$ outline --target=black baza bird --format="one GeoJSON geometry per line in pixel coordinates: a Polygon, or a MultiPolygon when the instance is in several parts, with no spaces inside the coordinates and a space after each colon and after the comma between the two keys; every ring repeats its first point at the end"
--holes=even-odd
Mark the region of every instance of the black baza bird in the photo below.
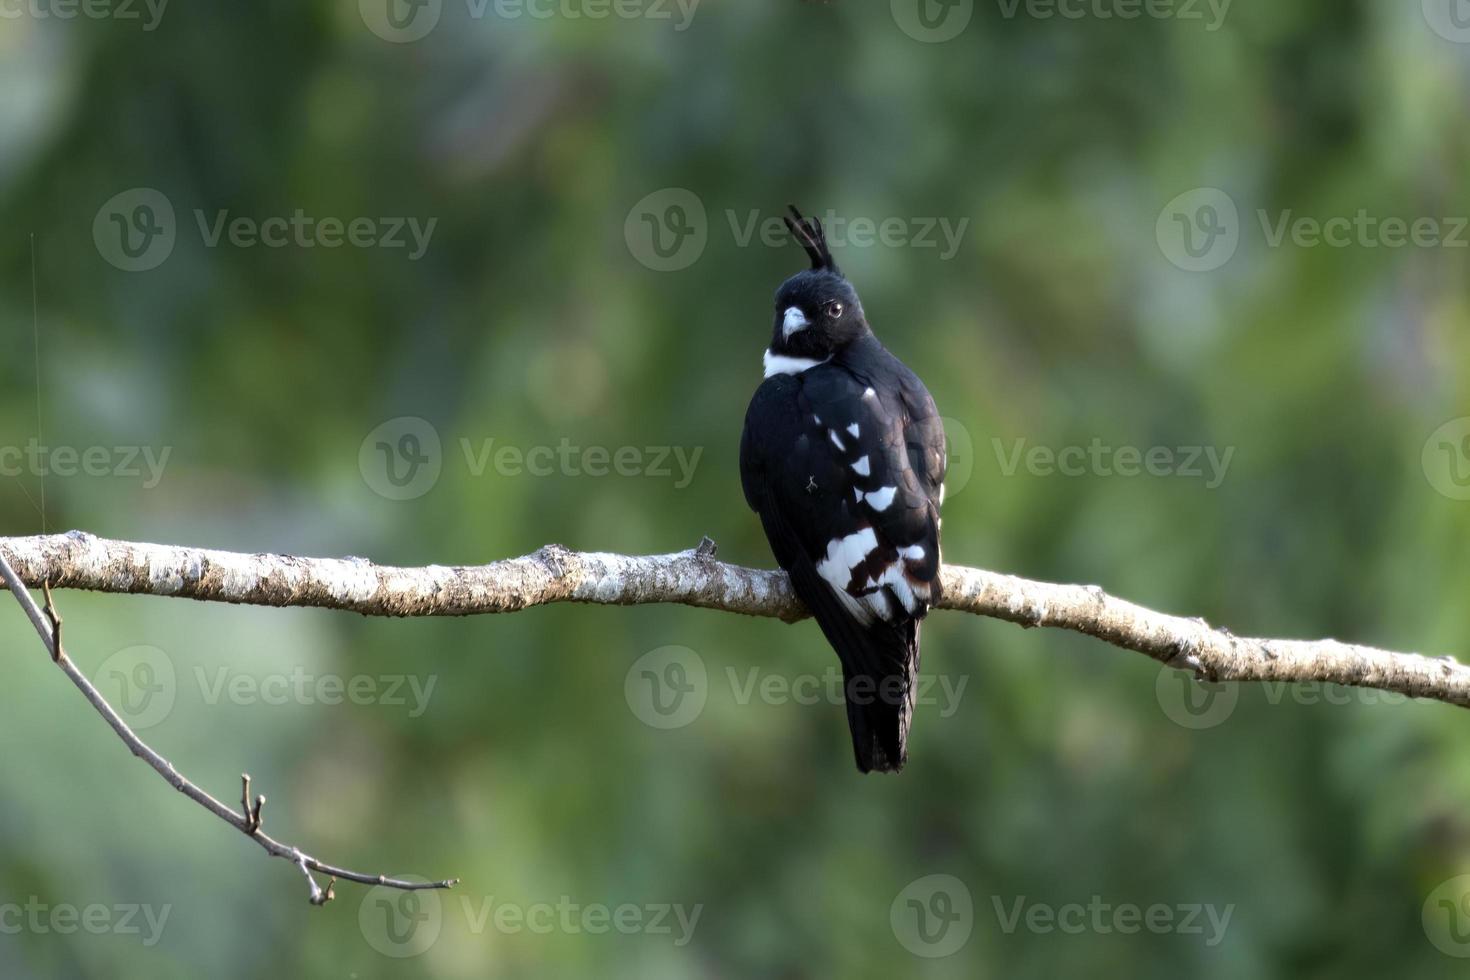
{"type": "Polygon", "coordinates": [[[742,485],[748,504],[759,515],[772,551],[842,661],[848,721],[859,770],[898,771],[906,761],[906,742],[914,708],[920,648],[920,621],[940,596],[940,512],[946,463],[945,435],[934,402],[919,378],[881,344],[869,327],[856,292],[834,263],[819,221],[802,217],[795,207],[786,222],[813,264],[785,281],[777,291],[771,344],[764,356],[765,376],[747,410],[740,454],[742,485]]]}

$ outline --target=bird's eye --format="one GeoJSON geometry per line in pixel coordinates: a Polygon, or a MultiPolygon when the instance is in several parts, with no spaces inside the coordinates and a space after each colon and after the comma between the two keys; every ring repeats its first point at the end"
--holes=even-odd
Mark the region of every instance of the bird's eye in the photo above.
{"type": "Polygon", "coordinates": [[[834,319],[840,318],[843,312],[843,306],[840,302],[832,301],[826,304],[824,311],[827,316],[834,319]]]}

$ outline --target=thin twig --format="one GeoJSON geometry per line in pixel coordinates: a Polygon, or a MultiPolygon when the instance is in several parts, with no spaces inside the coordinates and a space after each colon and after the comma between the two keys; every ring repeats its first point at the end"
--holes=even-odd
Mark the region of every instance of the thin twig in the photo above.
{"type": "MultiPolygon", "coordinates": [[[[269,854],[292,861],[300,867],[311,883],[310,901],[314,905],[323,905],[333,897],[331,884],[324,892],[310,875],[312,870],[345,880],[406,890],[448,888],[457,883],[458,879],[433,882],[417,882],[355,872],[322,862],[289,845],[278,842],[260,831],[260,810],[265,797],[258,798],[253,811],[242,801],[243,814],[235,812],[186,778],[165,758],[141,740],[65,653],[60,641],[60,618],[55,611],[46,586],[49,613],[42,611],[4,553],[0,550],[0,576],[16,597],[54,661],[108,723],[133,754],[146,762],[175,789],[254,840],[269,854]]],[[[248,800],[249,777],[244,775],[242,800],[248,800]]]]}

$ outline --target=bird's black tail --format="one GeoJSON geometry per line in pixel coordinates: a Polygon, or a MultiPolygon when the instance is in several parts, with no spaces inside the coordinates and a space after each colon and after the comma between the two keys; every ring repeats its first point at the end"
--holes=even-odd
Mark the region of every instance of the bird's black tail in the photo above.
{"type": "Polygon", "coordinates": [[[895,627],[880,623],[861,631],[865,635],[857,650],[851,643],[834,644],[843,660],[847,715],[856,763],[860,771],[898,772],[906,762],[907,739],[912,721],[919,660],[919,621],[911,620],[895,627]]]}
{"type": "MultiPolygon", "coordinates": [[[[850,614],[808,561],[797,560],[789,570],[795,589],[811,610],[822,631],[842,662],[847,713],[857,767],[863,772],[898,772],[906,762],[906,745],[915,702],[920,656],[920,621],[912,617],[893,624],[878,618],[864,624],[850,614]]],[[[890,601],[898,609],[897,598],[890,601]]]]}

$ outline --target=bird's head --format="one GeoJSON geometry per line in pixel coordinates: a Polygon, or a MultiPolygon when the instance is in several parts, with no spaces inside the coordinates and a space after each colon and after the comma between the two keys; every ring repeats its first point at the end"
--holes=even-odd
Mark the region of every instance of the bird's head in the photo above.
{"type": "Polygon", "coordinates": [[[823,359],[837,352],[869,331],[858,296],[832,259],[820,222],[813,218],[805,218],[792,206],[792,216],[785,219],[788,227],[807,252],[813,267],[797,273],[785,281],[776,292],[771,352],[789,357],[823,359]]]}

